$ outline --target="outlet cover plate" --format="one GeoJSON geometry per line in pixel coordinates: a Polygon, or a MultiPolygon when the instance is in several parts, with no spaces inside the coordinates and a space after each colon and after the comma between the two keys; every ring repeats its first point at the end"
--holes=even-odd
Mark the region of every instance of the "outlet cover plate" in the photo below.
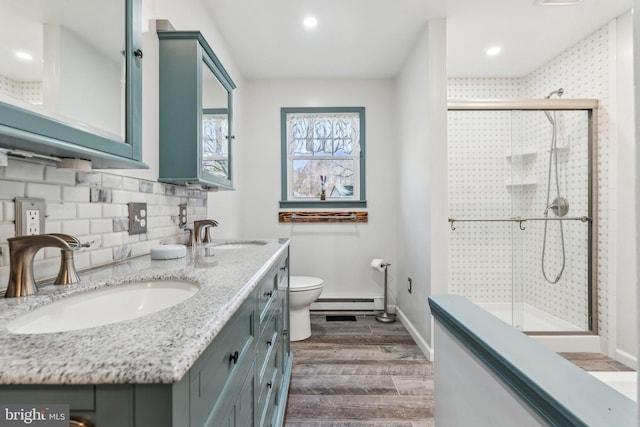
{"type": "Polygon", "coordinates": [[[46,204],[44,199],[26,198],[15,198],[15,214],[16,236],[35,235],[45,233],[45,212],[46,204]]]}
{"type": "Polygon", "coordinates": [[[128,203],[129,211],[129,235],[140,234],[146,233],[147,231],[148,214],[147,213],[147,203],[128,203]]]}
{"type": "Polygon", "coordinates": [[[185,203],[179,205],[179,213],[178,217],[179,221],[179,227],[184,229],[187,225],[187,204],[185,203]]]}

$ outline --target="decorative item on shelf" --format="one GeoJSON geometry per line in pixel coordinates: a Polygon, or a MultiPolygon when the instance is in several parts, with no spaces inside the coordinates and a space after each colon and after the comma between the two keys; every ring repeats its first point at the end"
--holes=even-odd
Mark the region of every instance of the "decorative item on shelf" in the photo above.
{"type": "Polygon", "coordinates": [[[326,200],[326,185],[327,179],[326,175],[320,175],[321,187],[321,193],[320,200],[326,200]]]}
{"type": "Polygon", "coordinates": [[[368,222],[368,212],[362,211],[333,211],[329,212],[311,211],[280,211],[278,214],[278,218],[279,222],[283,223],[301,222],[305,223],[320,222],[329,222],[333,223],[340,222],[357,222],[364,223],[368,222]]]}

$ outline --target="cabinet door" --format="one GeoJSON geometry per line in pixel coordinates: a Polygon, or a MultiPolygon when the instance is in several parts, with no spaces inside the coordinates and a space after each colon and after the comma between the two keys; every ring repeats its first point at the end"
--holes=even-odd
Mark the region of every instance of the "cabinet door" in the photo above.
{"type": "Polygon", "coordinates": [[[235,417],[235,427],[250,427],[254,425],[254,402],[255,382],[255,378],[251,371],[244,383],[234,407],[235,417]]]}
{"type": "Polygon", "coordinates": [[[196,31],[158,31],[160,60],[159,66],[160,88],[160,159],[159,181],[177,184],[199,184],[206,188],[212,187],[228,189],[232,189],[232,155],[231,151],[232,129],[232,91],[236,86],[200,32],[196,31]]]}

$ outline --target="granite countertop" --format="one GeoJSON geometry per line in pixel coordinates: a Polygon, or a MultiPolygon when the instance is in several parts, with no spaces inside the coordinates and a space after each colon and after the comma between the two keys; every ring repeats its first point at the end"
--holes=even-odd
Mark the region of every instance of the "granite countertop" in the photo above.
{"type": "Polygon", "coordinates": [[[182,378],[256,286],[280,255],[286,251],[289,245],[288,239],[271,239],[264,245],[233,249],[202,248],[190,250],[185,258],[174,260],[153,260],[147,255],[111,266],[80,273],[81,284],[62,287],[51,285],[41,286],[38,295],[20,298],[0,298],[0,384],[106,384],[129,383],[176,383],[182,378]],[[88,290],[152,279],[176,279],[194,282],[202,288],[197,293],[185,301],[161,311],[139,318],[108,325],[66,332],[27,335],[9,333],[6,328],[7,323],[32,309],[69,295],[88,290]]]}

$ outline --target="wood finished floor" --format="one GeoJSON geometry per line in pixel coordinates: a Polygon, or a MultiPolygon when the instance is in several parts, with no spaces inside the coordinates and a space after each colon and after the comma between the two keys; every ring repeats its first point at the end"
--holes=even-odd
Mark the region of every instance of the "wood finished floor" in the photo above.
{"type": "MultiPolygon", "coordinates": [[[[424,356],[401,323],[383,324],[376,321],[374,316],[356,315],[356,322],[342,321],[326,321],[325,315],[311,314],[312,336],[307,340],[291,343],[294,360],[291,383],[285,418],[285,427],[434,427],[434,399],[433,365],[424,356]]],[[[615,371],[632,369],[601,354],[587,353],[559,353],[566,359],[586,370],[595,371],[615,371]]]]}
{"type": "Polygon", "coordinates": [[[294,361],[285,422],[285,427],[316,427],[327,426],[368,427],[372,426],[417,427],[433,426],[434,391],[432,363],[426,360],[424,356],[401,323],[384,324],[376,321],[374,316],[359,315],[356,322],[340,322],[326,321],[325,316],[313,314],[312,318],[312,335],[309,339],[291,343],[294,361]]]}

